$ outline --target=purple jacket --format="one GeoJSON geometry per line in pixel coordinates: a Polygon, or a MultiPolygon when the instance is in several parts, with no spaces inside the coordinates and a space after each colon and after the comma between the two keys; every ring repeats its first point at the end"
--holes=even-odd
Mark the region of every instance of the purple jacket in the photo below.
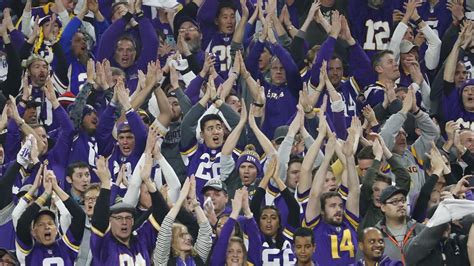
{"type": "MultiPolygon", "coordinates": [[[[152,24],[148,18],[144,17],[137,18],[139,35],[140,37],[141,51],[137,51],[137,57],[135,63],[127,69],[121,69],[125,71],[127,78],[127,85],[132,94],[135,91],[138,80],[138,70],[142,70],[146,73],[148,62],[157,60],[157,51],[159,44],[158,38],[152,24]]],[[[112,66],[120,68],[119,64],[114,60],[115,46],[118,40],[126,30],[126,26],[128,22],[124,16],[122,18],[112,23],[102,36],[98,47],[97,58],[98,62],[104,59],[110,60],[112,66]]]]}

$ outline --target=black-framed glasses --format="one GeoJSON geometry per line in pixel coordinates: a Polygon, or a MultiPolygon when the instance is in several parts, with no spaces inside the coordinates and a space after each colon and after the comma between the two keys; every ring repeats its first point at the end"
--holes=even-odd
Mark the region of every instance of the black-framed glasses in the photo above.
{"type": "Polygon", "coordinates": [[[398,199],[395,199],[390,201],[386,201],[386,204],[390,204],[395,206],[399,204],[400,203],[404,204],[407,201],[406,198],[402,198],[398,199]]]}

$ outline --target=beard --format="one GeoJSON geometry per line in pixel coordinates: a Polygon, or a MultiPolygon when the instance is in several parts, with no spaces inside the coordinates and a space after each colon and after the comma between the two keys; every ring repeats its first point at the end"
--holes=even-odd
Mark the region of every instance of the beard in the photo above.
{"type": "Polygon", "coordinates": [[[201,43],[199,39],[195,39],[197,40],[189,40],[187,43],[189,48],[191,52],[191,53],[195,53],[199,51],[201,48],[201,43]]]}

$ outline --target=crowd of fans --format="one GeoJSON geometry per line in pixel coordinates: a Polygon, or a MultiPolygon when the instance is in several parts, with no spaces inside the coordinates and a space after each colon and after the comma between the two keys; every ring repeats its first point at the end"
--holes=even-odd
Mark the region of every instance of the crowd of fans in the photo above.
{"type": "Polygon", "coordinates": [[[0,47],[0,201],[0,265],[320,265],[324,266],[341,265],[474,265],[474,107],[474,0],[166,0],[12,0],[1,2],[0,47]]]}

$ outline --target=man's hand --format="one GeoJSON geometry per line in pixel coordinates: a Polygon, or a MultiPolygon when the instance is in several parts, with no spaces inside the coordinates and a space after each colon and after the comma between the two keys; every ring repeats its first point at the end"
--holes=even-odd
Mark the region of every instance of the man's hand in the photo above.
{"type": "Polygon", "coordinates": [[[414,102],[413,95],[409,90],[404,99],[403,102],[402,108],[400,112],[406,114],[412,109],[413,105],[413,100],[414,102]]]}
{"type": "Polygon", "coordinates": [[[375,157],[376,160],[381,161],[383,155],[383,151],[382,146],[377,138],[373,142],[372,147],[373,153],[375,157]]]}
{"type": "Polygon", "coordinates": [[[464,0],[451,0],[453,1],[448,1],[446,5],[447,5],[447,9],[451,11],[452,17],[454,21],[458,21],[458,22],[462,21],[465,16],[464,11],[464,0]]]}
{"type": "Polygon", "coordinates": [[[336,39],[337,39],[341,30],[341,16],[337,10],[332,13],[331,24],[331,30],[329,34],[332,37],[336,39]]]}
{"type": "Polygon", "coordinates": [[[419,63],[415,60],[414,63],[413,61],[409,67],[410,75],[415,83],[417,83],[420,87],[424,80],[423,75],[421,71],[419,63]]]}
{"type": "Polygon", "coordinates": [[[58,100],[56,96],[56,92],[55,91],[54,86],[50,77],[48,77],[46,81],[45,85],[43,88],[43,90],[47,99],[51,102],[53,109],[55,109],[59,107],[60,105],[58,100]]]}
{"type": "Polygon", "coordinates": [[[356,43],[355,39],[352,37],[349,26],[347,20],[344,16],[341,16],[341,30],[339,35],[342,40],[344,40],[351,46],[355,45],[356,43]]]}
{"type": "Polygon", "coordinates": [[[96,79],[97,81],[95,66],[94,61],[93,59],[89,59],[87,63],[87,77],[86,82],[90,84],[94,84],[95,82],[96,79]]]}
{"type": "Polygon", "coordinates": [[[426,156],[430,159],[431,163],[431,168],[432,172],[438,176],[442,176],[441,175],[443,172],[444,166],[445,164],[443,159],[439,151],[433,141],[431,150],[429,154],[427,152],[426,156]]]}
{"type": "Polygon", "coordinates": [[[99,178],[101,183],[101,187],[104,188],[110,189],[111,183],[111,175],[110,171],[108,167],[108,159],[103,156],[99,156],[96,160],[96,169],[92,169],[99,178]]]}

